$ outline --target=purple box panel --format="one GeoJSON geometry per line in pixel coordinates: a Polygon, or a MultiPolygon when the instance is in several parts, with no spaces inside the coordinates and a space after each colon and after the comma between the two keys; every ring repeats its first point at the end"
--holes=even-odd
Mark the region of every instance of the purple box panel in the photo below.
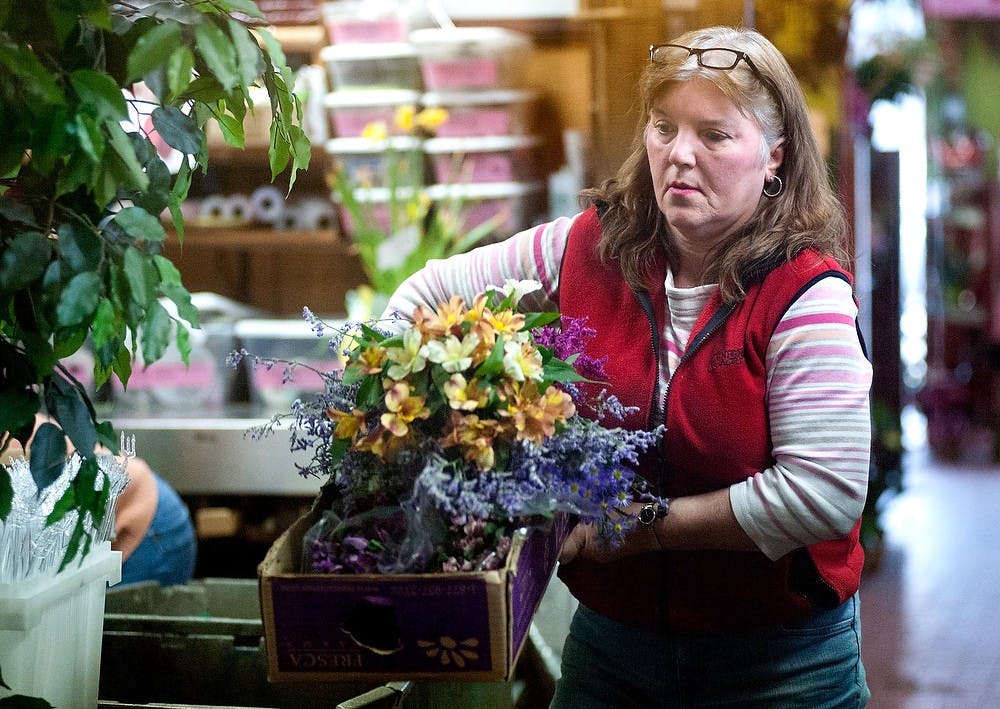
{"type": "Polygon", "coordinates": [[[275,627],[275,646],[280,671],[285,672],[457,672],[489,671],[492,663],[486,583],[481,580],[427,576],[419,579],[393,579],[375,582],[369,577],[338,580],[310,577],[284,577],[271,579],[275,627]]]}
{"type": "Polygon", "coordinates": [[[554,518],[551,533],[534,533],[529,536],[518,558],[516,574],[511,579],[512,647],[515,654],[519,650],[528,631],[537,605],[541,599],[556,563],[561,546],[569,531],[569,521],[567,515],[558,515],[554,518]]]}

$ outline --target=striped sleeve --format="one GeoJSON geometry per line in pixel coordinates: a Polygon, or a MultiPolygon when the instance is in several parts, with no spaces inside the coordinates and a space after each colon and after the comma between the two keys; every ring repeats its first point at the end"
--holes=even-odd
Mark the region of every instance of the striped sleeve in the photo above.
{"type": "Polygon", "coordinates": [[[846,535],[859,518],[865,502],[871,442],[869,392],[873,370],[861,348],[855,325],[857,310],[848,282],[831,277],[814,284],[789,308],[775,330],[766,355],[768,406],[775,464],[730,489],[730,499],[738,522],[768,557],[774,560],[799,547],[846,535]]]}
{"type": "Polygon", "coordinates": [[[471,251],[447,259],[429,260],[423,268],[405,280],[391,297],[384,317],[412,321],[412,314],[418,305],[423,304],[433,307],[457,294],[468,302],[490,285],[503,285],[507,279],[524,280],[536,280],[542,284],[542,290],[527,296],[521,302],[527,310],[555,310],[558,298],[558,276],[567,236],[576,217],[560,217],[553,221],[521,232],[503,241],[482,246],[471,251]]]}

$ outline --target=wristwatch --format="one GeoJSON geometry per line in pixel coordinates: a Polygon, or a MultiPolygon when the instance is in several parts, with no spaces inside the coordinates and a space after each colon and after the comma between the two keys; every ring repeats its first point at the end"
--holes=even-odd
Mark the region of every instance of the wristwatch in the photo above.
{"type": "Polygon", "coordinates": [[[665,518],[669,512],[670,505],[669,500],[665,499],[661,502],[652,502],[644,504],[640,509],[637,516],[638,522],[646,526],[652,525],[655,521],[665,518]]]}

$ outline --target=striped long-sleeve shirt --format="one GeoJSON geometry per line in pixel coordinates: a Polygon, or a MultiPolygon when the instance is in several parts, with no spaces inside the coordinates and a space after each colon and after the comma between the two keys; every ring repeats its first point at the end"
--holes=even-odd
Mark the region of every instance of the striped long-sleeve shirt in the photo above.
{"type": "MultiPolygon", "coordinates": [[[[847,534],[861,514],[866,494],[870,440],[869,395],[872,369],[860,347],[854,323],[858,311],[848,283],[832,276],[813,285],[789,308],[777,326],[766,355],[767,401],[775,464],[730,487],[730,501],[738,523],[768,558],[776,559],[795,548],[847,534]]],[[[436,305],[457,294],[469,301],[490,284],[501,285],[508,279],[540,281],[544,288],[525,298],[523,305],[537,310],[555,310],[558,299],[560,264],[573,218],[561,218],[448,260],[431,261],[397,290],[387,309],[407,318],[418,304],[436,305]]],[[[666,382],[683,352],[691,327],[716,285],[676,289],[668,272],[666,285],[669,316],[664,326],[660,377],[666,382]]]]}

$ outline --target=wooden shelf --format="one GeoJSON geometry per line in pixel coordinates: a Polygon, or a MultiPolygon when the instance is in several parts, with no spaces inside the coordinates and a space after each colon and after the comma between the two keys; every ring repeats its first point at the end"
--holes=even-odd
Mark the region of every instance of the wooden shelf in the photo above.
{"type": "MultiPolygon", "coordinates": [[[[206,226],[185,224],[183,244],[179,248],[206,248],[216,250],[256,251],[273,249],[280,250],[313,246],[319,246],[336,249],[340,247],[346,253],[350,247],[332,230],[318,231],[281,231],[249,225],[206,226]]],[[[176,245],[176,233],[171,230],[172,242],[176,245]]]]}

